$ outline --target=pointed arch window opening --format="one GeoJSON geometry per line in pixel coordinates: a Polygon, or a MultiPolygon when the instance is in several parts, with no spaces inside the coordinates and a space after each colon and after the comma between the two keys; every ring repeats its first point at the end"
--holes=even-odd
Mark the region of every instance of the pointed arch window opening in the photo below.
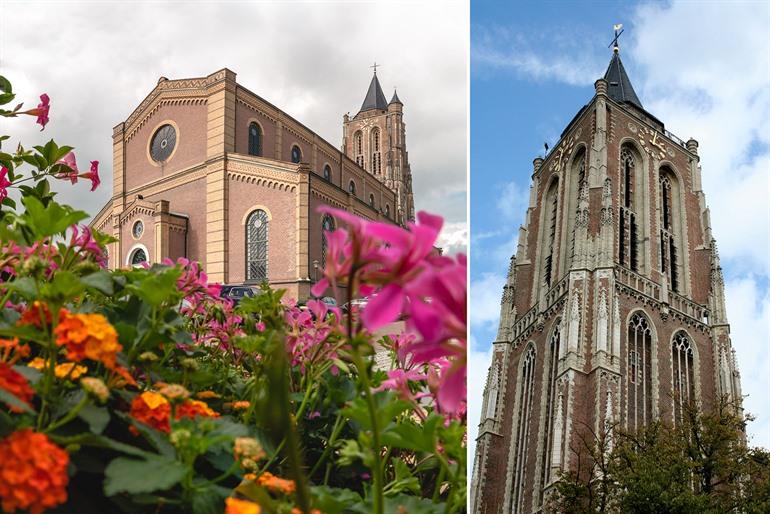
{"type": "Polygon", "coordinates": [[[354,143],[355,161],[358,166],[365,169],[365,162],[363,152],[363,135],[361,131],[357,131],[354,135],[354,143]]]}
{"type": "Polygon", "coordinates": [[[332,171],[331,173],[331,168],[328,164],[324,166],[323,171],[323,178],[328,181],[331,181],[331,177],[332,171]]]}
{"type": "Polygon", "coordinates": [[[584,150],[579,158],[577,169],[577,182],[576,193],[574,197],[576,207],[574,210],[575,220],[572,225],[571,242],[570,261],[574,260],[575,254],[576,233],[580,214],[580,200],[584,186],[586,185],[585,166],[585,153],[584,150]]]}
{"type": "Polygon", "coordinates": [[[659,181],[660,203],[661,208],[660,212],[661,218],[660,241],[661,271],[667,278],[669,286],[674,292],[679,292],[680,288],[679,282],[677,240],[673,220],[673,202],[674,198],[672,184],[667,172],[662,170],[659,181]]]}
{"type": "Polygon", "coordinates": [[[629,148],[624,148],[621,152],[621,166],[622,174],[621,187],[622,204],[620,208],[619,225],[619,258],[620,264],[638,273],[638,230],[634,202],[635,178],[635,159],[629,148]]]}
{"type": "Polygon", "coordinates": [[[302,152],[299,146],[295,145],[293,145],[291,151],[291,159],[292,163],[299,164],[302,160],[302,152]]]}
{"type": "Polygon", "coordinates": [[[547,198],[550,203],[549,207],[548,226],[547,252],[544,263],[544,283],[550,288],[553,277],[554,258],[556,241],[556,235],[558,211],[558,181],[556,181],[550,186],[547,198]]]}
{"type": "Polygon", "coordinates": [[[543,436],[544,438],[542,451],[541,472],[541,485],[539,489],[538,505],[542,505],[544,500],[544,490],[551,479],[552,458],[553,454],[552,449],[554,445],[562,443],[554,440],[555,409],[555,405],[558,400],[556,393],[556,380],[557,376],[560,351],[560,328],[558,323],[556,323],[550,339],[549,352],[549,364],[546,385],[546,416],[544,422],[543,436]]]}
{"type": "Polygon", "coordinates": [[[672,344],[672,358],[673,378],[674,400],[674,417],[675,423],[681,421],[684,415],[684,408],[695,400],[694,389],[695,382],[694,373],[694,353],[692,347],[692,343],[685,332],[680,331],[674,337],[672,344]]]}
{"type": "Polygon", "coordinates": [[[380,129],[375,129],[372,134],[372,146],[373,150],[372,155],[372,164],[371,169],[374,174],[377,175],[381,174],[381,164],[380,141],[380,129]]]}
{"type": "Polygon", "coordinates": [[[535,366],[535,350],[531,344],[524,354],[521,375],[522,379],[518,397],[518,422],[516,430],[516,455],[514,464],[515,476],[515,481],[513,493],[512,512],[516,513],[523,512],[524,502],[524,490],[527,447],[533,398],[535,366]]]}
{"type": "Polygon", "coordinates": [[[356,193],[356,185],[354,181],[352,180],[350,180],[348,190],[349,193],[355,195],[356,193]]]}
{"type": "Polygon", "coordinates": [[[246,247],[247,251],[246,274],[246,279],[251,282],[264,281],[268,279],[269,222],[267,214],[264,210],[259,209],[254,211],[248,216],[246,226],[246,247]]]}
{"type": "Polygon", "coordinates": [[[262,135],[261,130],[259,126],[256,122],[252,122],[249,126],[248,139],[248,154],[256,156],[262,156],[262,135]]]}
{"type": "Polygon", "coordinates": [[[628,323],[627,340],[628,363],[627,370],[628,413],[627,426],[635,431],[647,425],[652,416],[652,335],[649,322],[643,314],[635,313],[628,323]]]}

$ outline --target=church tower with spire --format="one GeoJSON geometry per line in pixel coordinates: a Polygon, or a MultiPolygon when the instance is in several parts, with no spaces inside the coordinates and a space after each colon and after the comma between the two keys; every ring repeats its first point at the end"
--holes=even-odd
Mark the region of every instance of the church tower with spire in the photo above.
{"type": "Polygon", "coordinates": [[[345,113],[343,120],[343,138],[342,151],[351,159],[381,182],[396,193],[396,211],[391,218],[401,224],[414,219],[414,210],[411,173],[406,146],[406,130],[403,118],[403,105],[395,90],[390,101],[386,99],[379,81],[375,65],[372,79],[359,112],[352,117],[345,113]]]}
{"type": "Polygon", "coordinates": [[[656,419],[673,426],[680,422],[685,403],[697,402],[706,410],[725,397],[740,409],[741,388],[725,310],[724,282],[702,187],[697,140],[683,141],[665,129],[664,124],[644,108],[624,68],[616,40],[606,75],[595,82],[595,95],[573,118],[550,153],[534,159],[528,206],[502,296],[500,320],[483,401],[471,488],[471,512],[482,514],[547,512],[547,499],[561,470],[576,470],[579,464],[576,449],[593,433],[637,430],[656,419]]]}

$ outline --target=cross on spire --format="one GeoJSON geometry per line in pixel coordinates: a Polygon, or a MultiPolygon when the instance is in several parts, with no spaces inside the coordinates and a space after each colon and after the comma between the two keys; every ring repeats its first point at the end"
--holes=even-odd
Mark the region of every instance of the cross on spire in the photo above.
{"type": "Polygon", "coordinates": [[[374,69],[374,73],[376,76],[377,67],[382,65],[378,65],[375,60],[373,66],[369,67],[374,69]]]}
{"type": "Polygon", "coordinates": [[[622,24],[616,24],[613,26],[614,30],[614,37],[610,44],[607,48],[612,47],[615,52],[619,52],[619,46],[618,39],[624,31],[622,24]]]}

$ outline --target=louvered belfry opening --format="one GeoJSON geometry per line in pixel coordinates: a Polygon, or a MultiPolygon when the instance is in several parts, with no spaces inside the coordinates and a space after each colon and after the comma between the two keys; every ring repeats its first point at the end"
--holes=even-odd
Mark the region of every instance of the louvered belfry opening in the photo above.
{"type": "Polygon", "coordinates": [[[635,188],[635,172],[636,164],[634,156],[628,148],[624,148],[621,153],[621,170],[622,174],[621,189],[621,197],[622,201],[619,211],[619,258],[620,264],[638,273],[637,217],[634,198],[635,188]]]}

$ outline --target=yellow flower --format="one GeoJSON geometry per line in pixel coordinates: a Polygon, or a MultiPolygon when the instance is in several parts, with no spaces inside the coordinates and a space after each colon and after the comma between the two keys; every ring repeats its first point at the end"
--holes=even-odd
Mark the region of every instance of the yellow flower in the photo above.
{"type": "Polygon", "coordinates": [[[253,502],[234,498],[226,498],[226,509],[225,514],[260,514],[262,511],[261,507],[257,504],[253,502]]]}
{"type": "MultiPolygon", "coordinates": [[[[76,380],[88,371],[87,367],[73,362],[66,362],[55,365],[55,377],[62,379],[68,378],[66,379],[76,380]]],[[[41,357],[36,357],[27,364],[28,367],[42,371],[47,367],[45,362],[41,357]]]]}

